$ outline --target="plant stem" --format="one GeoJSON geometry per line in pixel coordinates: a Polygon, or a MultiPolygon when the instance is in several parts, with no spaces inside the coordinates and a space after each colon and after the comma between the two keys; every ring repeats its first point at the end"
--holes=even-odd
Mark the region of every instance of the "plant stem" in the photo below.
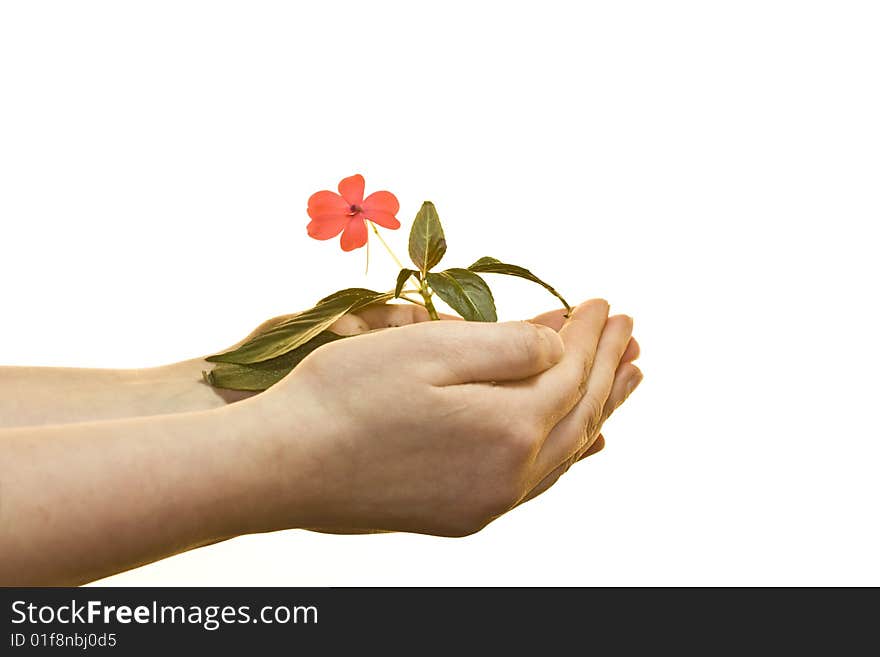
{"type": "Polygon", "coordinates": [[[434,320],[440,320],[439,316],[432,302],[432,294],[427,285],[426,280],[420,280],[420,292],[424,300],[426,308],[431,319],[434,320]]]}
{"type": "Polygon", "coordinates": [[[440,318],[431,300],[430,295],[425,298],[425,306],[432,320],[439,320],[440,318]]]}

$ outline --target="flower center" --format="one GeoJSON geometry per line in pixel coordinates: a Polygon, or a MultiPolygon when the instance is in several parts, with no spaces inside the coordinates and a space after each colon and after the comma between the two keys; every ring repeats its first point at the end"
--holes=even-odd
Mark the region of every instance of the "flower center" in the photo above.
{"type": "Polygon", "coordinates": [[[357,205],[352,204],[350,207],[349,211],[349,215],[352,216],[363,211],[361,207],[357,205]]]}

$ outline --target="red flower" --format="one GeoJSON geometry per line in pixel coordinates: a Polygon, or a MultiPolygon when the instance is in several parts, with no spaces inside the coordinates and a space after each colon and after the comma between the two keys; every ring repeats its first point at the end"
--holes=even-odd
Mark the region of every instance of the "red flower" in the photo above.
{"type": "Polygon", "coordinates": [[[395,216],[399,209],[398,199],[389,191],[376,191],[364,199],[365,180],[359,173],[340,181],[338,186],[339,194],[326,190],[317,192],[310,197],[308,203],[308,214],[312,221],[307,226],[308,234],[315,239],[324,240],[330,239],[342,232],[341,247],[344,251],[350,251],[365,245],[368,238],[366,220],[393,230],[400,227],[400,223],[395,216]]]}

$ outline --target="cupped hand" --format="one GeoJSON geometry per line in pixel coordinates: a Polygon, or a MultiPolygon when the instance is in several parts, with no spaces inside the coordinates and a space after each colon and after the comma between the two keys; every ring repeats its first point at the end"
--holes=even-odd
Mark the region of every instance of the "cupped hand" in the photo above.
{"type": "Polygon", "coordinates": [[[332,531],[394,530],[456,536],[473,533],[504,512],[546,490],[575,461],[601,448],[600,427],[638,384],[642,374],[630,361],[638,355],[638,345],[631,340],[632,320],[624,316],[608,317],[608,303],[595,299],[576,308],[568,320],[553,312],[528,322],[490,324],[455,321],[420,322],[418,307],[396,306],[363,310],[358,316],[365,334],[324,346],[303,361],[286,379],[248,403],[272,424],[272,469],[267,475],[272,493],[263,528],[312,527],[332,531]],[[401,325],[393,331],[373,331],[383,325],[401,325]],[[294,482],[288,473],[305,471],[294,482]],[[290,408],[306,409],[293,415],[290,408]]]}
{"type": "MultiPolygon", "coordinates": [[[[355,315],[347,315],[339,320],[340,326],[333,329],[341,334],[354,335],[372,330],[402,326],[431,320],[426,309],[422,306],[398,304],[377,304],[366,309],[355,315]]],[[[631,337],[615,374],[616,379],[620,381],[633,382],[632,390],[639,384],[642,378],[642,372],[633,363],[640,355],[640,346],[635,337],[631,337]]],[[[546,326],[559,331],[565,323],[567,316],[565,310],[561,308],[543,313],[527,321],[546,326]]],[[[594,442],[567,466],[603,450],[606,441],[601,432],[594,442]]],[[[611,400],[605,419],[624,401],[618,393],[611,400]]],[[[463,321],[460,317],[440,313],[441,319],[463,321]]],[[[536,492],[526,499],[530,499],[540,493],[536,492]]],[[[284,318],[280,318],[271,322],[280,321],[284,318]]]]}

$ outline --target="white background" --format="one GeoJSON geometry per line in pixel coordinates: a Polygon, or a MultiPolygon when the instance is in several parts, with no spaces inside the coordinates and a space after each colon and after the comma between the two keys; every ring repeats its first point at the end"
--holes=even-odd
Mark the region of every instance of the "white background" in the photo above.
{"type": "MultiPolygon", "coordinates": [[[[371,273],[364,279],[364,250],[349,254],[305,236],[307,197],[357,171],[365,174],[368,190],[389,189],[400,197],[405,228],[387,237],[404,254],[408,224],[424,198],[435,201],[448,234],[448,263],[462,266],[485,254],[529,266],[575,301],[603,295],[615,311],[632,314],[643,349],[644,384],[606,427],[607,450],[575,467],[553,490],[465,540],[405,535],[338,537],[295,531],[248,537],[205,548],[105,580],[119,585],[430,585],[880,584],[877,475],[880,439],[877,422],[877,223],[880,218],[880,12],[873,2],[503,2],[503,3],[271,2],[5,2],[0,5],[0,313],[0,363],[130,368],[157,365],[221,350],[270,316],[299,309],[341,286],[389,287],[396,270],[374,243],[371,273]]],[[[520,280],[492,280],[502,319],[527,317],[555,306],[552,297],[520,280]]]]}

